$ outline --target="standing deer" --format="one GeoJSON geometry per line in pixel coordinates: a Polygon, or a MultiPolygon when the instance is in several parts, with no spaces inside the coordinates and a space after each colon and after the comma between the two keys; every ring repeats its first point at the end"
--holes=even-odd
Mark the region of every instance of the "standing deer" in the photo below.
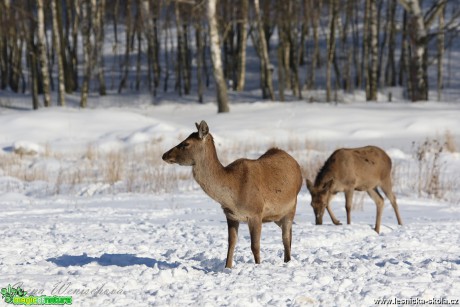
{"type": "Polygon", "coordinates": [[[260,263],[260,242],[262,223],[267,222],[274,222],[282,229],[282,239],[284,247],[284,262],[290,261],[291,257],[292,227],[293,219],[296,211],[297,197],[302,185],[302,177],[300,167],[296,161],[283,150],[272,148],[256,160],[244,159],[239,159],[224,167],[218,159],[213,138],[205,121],[201,121],[201,123],[196,125],[198,131],[193,133],[179,144],[163,154],[162,159],[168,163],[175,163],[186,166],[192,166],[193,176],[201,187],[209,196],[220,204],[227,219],[228,231],[228,248],[226,264],[226,268],[232,268],[234,250],[237,241],[239,222],[248,222],[251,240],[251,248],[256,265],[260,263]]]}
{"type": "Polygon", "coordinates": [[[403,224],[400,216],[396,198],[392,191],[391,172],[392,163],[390,157],[380,148],[373,146],[367,146],[365,147],[348,149],[344,148],[336,150],[327,160],[316,177],[314,185],[310,180],[306,180],[307,187],[311,194],[312,200],[311,205],[313,208],[317,225],[321,225],[325,209],[327,210],[334,224],[339,226],[341,223],[336,218],[330,208],[329,204],[333,196],[339,192],[344,192],[346,200],[347,223],[351,224],[351,210],[353,195],[354,191],[366,191],[376,204],[377,208],[375,231],[379,234],[380,230],[381,218],[384,205],[384,201],[377,188],[380,187],[391,203],[396,215],[399,225],[403,224]]]}

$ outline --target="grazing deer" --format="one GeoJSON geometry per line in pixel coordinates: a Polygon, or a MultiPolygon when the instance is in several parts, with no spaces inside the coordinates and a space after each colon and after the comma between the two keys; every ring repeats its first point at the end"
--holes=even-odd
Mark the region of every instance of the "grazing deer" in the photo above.
{"type": "Polygon", "coordinates": [[[244,159],[239,159],[225,167],[220,162],[217,156],[213,138],[205,121],[201,121],[201,123],[196,125],[198,131],[193,133],[182,142],[165,153],[162,159],[168,163],[175,163],[186,166],[192,166],[193,176],[207,194],[221,205],[227,219],[228,231],[228,248],[226,264],[226,268],[231,268],[235,246],[237,241],[239,222],[248,222],[251,240],[251,249],[254,256],[255,263],[260,264],[260,242],[262,222],[274,222],[282,229],[282,239],[284,247],[284,261],[289,262],[291,257],[292,225],[294,216],[296,211],[297,197],[302,185],[302,177],[300,167],[296,161],[288,154],[280,149],[272,148],[256,160],[244,159]]]}
{"type": "Polygon", "coordinates": [[[380,148],[373,146],[367,146],[365,147],[348,149],[344,148],[336,150],[327,160],[319,172],[314,183],[307,179],[306,184],[312,199],[311,205],[313,208],[317,225],[321,225],[325,209],[327,210],[332,220],[335,225],[340,225],[330,208],[329,204],[333,196],[339,192],[344,192],[346,200],[347,223],[351,224],[351,210],[353,195],[354,191],[366,191],[376,204],[377,208],[375,231],[379,234],[380,230],[381,218],[384,205],[384,201],[377,188],[380,187],[391,203],[395,212],[399,225],[403,224],[400,216],[396,198],[392,191],[391,172],[392,163],[390,157],[380,148]]]}

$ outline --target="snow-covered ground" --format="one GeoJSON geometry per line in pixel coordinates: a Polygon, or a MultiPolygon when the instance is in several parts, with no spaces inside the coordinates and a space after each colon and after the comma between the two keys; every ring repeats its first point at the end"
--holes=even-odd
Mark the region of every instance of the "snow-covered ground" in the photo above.
{"type": "MultiPolygon", "coordinates": [[[[75,306],[219,305],[332,306],[371,306],[379,299],[460,299],[460,194],[457,189],[460,176],[460,105],[456,103],[378,103],[308,104],[304,102],[274,103],[259,102],[232,104],[230,114],[217,114],[214,104],[166,104],[154,106],[143,103],[147,98],[140,97],[132,106],[88,109],[54,108],[31,111],[12,108],[0,108],[0,247],[0,288],[20,283],[29,294],[72,295],[75,306]],[[241,225],[233,269],[224,269],[227,245],[227,226],[220,206],[207,197],[192,180],[186,167],[165,165],[160,154],[195,130],[195,122],[207,120],[222,159],[227,162],[243,156],[255,158],[270,146],[276,145],[289,151],[301,164],[307,177],[314,177],[313,160],[323,161],[336,148],[373,144],[383,147],[392,158],[395,166],[395,187],[404,226],[397,226],[395,215],[387,199],[380,236],[372,230],[375,220],[375,206],[368,197],[356,197],[357,209],[352,211],[352,225],[334,226],[326,216],[325,225],[315,226],[308,192],[304,186],[300,192],[293,234],[292,262],[284,264],[280,229],[274,224],[263,224],[261,245],[262,264],[254,265],[247,226],[241,225]],[[92,172],[103,172],[104,153],[137,151],[147,145],[155,149],[144,153],[156,153],[152,156],[137,155],[134,161],[120,159],[113,161],[141,165],[143,160],[152,159],[153,174],[148,180],[161,180],[154,174],[174,175],[174,184],[165,189],[141,190],[142,185],[125,174],[112,183],[97,174],[56,188],[62,175],[83,164],[92,172]],[[450,151],[443,149],[438,160],[442,178],[442,196],[438,198],[416,189],[421,174],[416,152],[427,137],[458,146],[450,151]],[[43,174],[23,172],[42,169],[43,174]]],[[[331,204],[338,218],[345,222],[344,197],[338,194],[331,204]]],[[[429,147],[424,154],[435,157],[434,147],[429,147]]]]}

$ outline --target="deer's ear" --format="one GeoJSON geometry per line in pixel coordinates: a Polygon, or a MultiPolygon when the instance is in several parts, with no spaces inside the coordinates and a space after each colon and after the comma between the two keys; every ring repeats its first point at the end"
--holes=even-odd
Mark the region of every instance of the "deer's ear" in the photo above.
{"type": "Polygon", "coordinates": [[[323,185],[322,190],[325,191],[329,190],[332,187],[333,183],[333,179],[330,180],[323,185]]]}
{"type": "Polygon", "coordinates": [[[198,126],[196,123],[200,139],[204,139],[208,134],[209,132],[209,128],[207,124],[203,119],[198,126]]]}

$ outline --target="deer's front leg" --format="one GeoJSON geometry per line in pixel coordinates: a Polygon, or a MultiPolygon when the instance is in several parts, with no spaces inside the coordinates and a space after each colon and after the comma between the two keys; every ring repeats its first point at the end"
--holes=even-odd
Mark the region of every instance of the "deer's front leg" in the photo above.
{"type": "Polygon", "coordinates": [[[234,221],[227,218],[228,232],[228,248],[226,264],[225,268],[230,268],[232,267],[234,251],[237,242],[239,222],[238,221],[234,221]]]}
{"type": "Polygon", "coordinates": [[[347,224],[351,224],[351,210],[353,202],[353,196],[354,190],[347,190],[346,192],[345,190],[346,206],[347,220],[347,224]]]}
{"type": "Polygon", "coordinates": [[[330,204],[328,204],[328,206],[326,208],[330,216],[332,221],[334,224],[335,225],[342,225],[342,224],[335,216],[332,211],[330,207],[330,204]]]}

